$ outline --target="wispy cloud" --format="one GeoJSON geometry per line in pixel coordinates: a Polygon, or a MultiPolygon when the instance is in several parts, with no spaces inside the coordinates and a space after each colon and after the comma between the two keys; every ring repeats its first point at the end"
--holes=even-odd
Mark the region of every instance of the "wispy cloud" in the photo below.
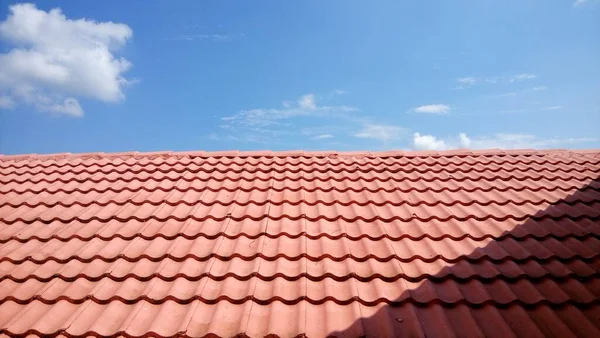
{"type": "Polygon", "coordinates": [[[232,40],[232,36],[224,34],[184,34],[173,37],[167,38],[164,40],[179,41],[187,41],[206,40],[210,40],[216,42],[224,42],[232,40]]]}
{"type": "Polygon", "coordinates": [[[495,84],[501,81],[502,79],[503,78],[498,76],[494,76],[492,77],[488,77],[483,79],[484,82],[492,84],[495,84]]]}
{"type": "Polygon", "coordinates": [[[527,111],[523,109],[513,109],[511,110],[503,110],[498,113],[504,114],[506,114],[521,113],[527,111]]]}
{"type": "Polygon", "coordinates": [[[534,135],[528,134],[511,134],[501,133],[490,136],[475,138],[472,141],[473,147],[478,149],[499,148],[506,149],[529,148],[546,148],[561,145],[569,145],[583,143],[594,142],[598,140],[595,138],[578,137],[572,138],[540,138],[534,135]]]}
{"type": "Polygon", "coordinates": [[[453,89],[458,90],[460,90],[468,88],[472,86],[478,82],[477,78],[473,77],[464,77],[456,80],[456,82],[459,84],[453,89]]]}
{"type": "Polygon", "coordinates": [[[341,89],[335,89],[332,93],[335,95],[345,95],[349,93],[345,90],[341,89]]]}
{"type": "Polygon", "coordinates": [[[523,73],[507,76],[502,76],[480,77],[475,77],[471,76],[459,78],[456,80],[457,86],[453,89],[458,90],[465,89],[473,86],[479,83],[497,84],[498,83],[511,83],[524,81],[533,79],[537,78],[537,75],[528,73],[523,73]]]}
{"type": "Polygon", "coordinates": [[[501,98],[517,96],[519,94],[516,92],[507,92],[505,93],[489,95],[488,98],[501,98]]]}
{"type": "Polygon", "coordinates": [[[447,105],[443,104],[431,104],[427,105],[424,105],[412,108],[408,111],[411,112],[425,114],[430,114],[447,115],[451,112],[451,107],[447,105]]]}
{"type": "Polygon", "coordinates": [[[476,83],[477,81],[478,80],[474,77],[465,77],[457,79],[457,82],[463,85],[472,85],[476,83]]]}
{"type": "MultiPolygon", "coordinates": [[[[315,119],[338,118],[342,117],[350,113],[357,112],[359,108],[347,106],[320,106],[317,102],[317,96],[311,93],[303,95],[295,101],[284,101],[281,108],[261,108],[242,110],[232,115],[221,117],[221,128],[235,137],[251,142],[268,142],[280,136],[290,134],[296,134],[301,133],[294,127],[298,121],[292,119],[304,118],[312,121],[315,119]]],[[[321,134],[331,134],[326,132],[310,134],[313,136],[317,136],[321,134]]]]}
{"type": "Polygon", "coordinates": [[[358,138],[373,139],[383,141],[383,142],[400,139],[406,135],[408,131],[408,129],[398,126],[391,125],[373,124],[365,124],[362,129],[351,135],[358,138]]]}
{"type": "Polygon", "coordinates": [[[350,133],[357,128],[356,127],[355,124],[359,124],[361,122],[357,122],[349,116],[346,116],[342,119],[335,118],[331,121],[326,121],[329,123],[320,123],[316,125],[305,127],[300,130],[300,134],[312,140],[333,138],[337,135],[346,135],[350,133]],[[344,123],[340,123],[341,120],[344,120],[344,123]]]}
{"type": "Polygon", "coordinates": [[[599,1],[597,0],[575,0],[577,1],[573,2],[573,7],[578,7],[582,6],[586,4],[596,3],[599,1]]]}
{"type": "Polygon", "coordinates": [[[507,149],[513,149],[534,148],[538,149],[594,142],[598,141],[597,138],[575,137],[577,138],[541,138],[531,134],[522,134],[500,133],[487,136],[473,137],[468,137],[465,133],[461,133],[456,137],[439,138],[432,135],[422,135],[414,132],[412,145],[414,149],[421,150],[442,150],[462,148],[481,149],[490,149],[494,148],[507,149]]]}
{"type": "Polygon", "coordinates": [[[14,100],[11,97],[7,96],[0,96],[0,109],[10,109],[14,108],[16,104],[14,100]]]}
{"type": "Polygon", "coordinates": [[[563,106],[558,105],[556,106],[550,106],[542,108],[540,109],[543,110],[558,110],[563,108],[563,106]]]}
{"type": "Polygon", "coordinates": [[[481,117],[504,115],[512,114],[527,113],[531,112],[531,110],[529,109],[517,108],[513,109],[509,109],[494,111],[488,111],[482,110],[484,111],[467,112],[461,113],[458,115],[465,116],[477,116],[481,117]]]}
{"type": "Polygon", "coordinates": [[[303,96],[298,100],[298,106],[303,109],[314,110],[317,108],[316,103],[315,95],[313,94],[307,94],[303,96]]]}
{"type": "Polygon", "coordinates": [[[523,81],[537,78],[537,76],[533,74],[525,73],[521,74],[520,74],[512,76],[507,78],[509,82],[519,82],[523,81]]]}
{"type": "Polygon", "coordinates": [[[526,89],[519,91],[515,91],[498,94],[489,95],[488,98],[496,98],[513,97],[519,95],[547,90],[547,86],[539,86],[527,89],[526,89]]]}

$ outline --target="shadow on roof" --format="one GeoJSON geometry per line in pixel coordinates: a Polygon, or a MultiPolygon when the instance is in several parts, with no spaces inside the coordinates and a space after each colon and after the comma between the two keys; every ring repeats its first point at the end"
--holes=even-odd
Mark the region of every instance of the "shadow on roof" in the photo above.
{"type": "MultiPolygon", "coordinates": [[[[600,337],[600,283],[598,278],[600,246],[597,218],[588,218],[590,206],[575,201],[586,200],[586,194],[600,190],[600,178],[596,178],[575,193],[554,201],[550,207],[538,211],[535,215],[486,245],[466,254],[468,260],[479,263],[481,270],[472,272],[470,276],[465,278],[455,276],[456,271],[466,272],[464,261],[448,265],[438,272],[418,282],[418,287],[399,286],[404,292],[397,298],[371,306],[359,304],[361,317],[344,330],[330,332],[330,336],[345,337],[390,337],[489,336],[508,337],[513,336],[600,337]],[[481,257],[481,253],[495,252],[511,246],[514,250],[508,258],[497,260],[481,257]],[[549,229],[540,226],[539,219],[551,219],[557,221],[557,228],[549,229]],[[560,218],[552,216],[559,213],[570,215],[560,218]]],[[[394,283],[410,284],[414,282],[403,278],[394,283]]]]}

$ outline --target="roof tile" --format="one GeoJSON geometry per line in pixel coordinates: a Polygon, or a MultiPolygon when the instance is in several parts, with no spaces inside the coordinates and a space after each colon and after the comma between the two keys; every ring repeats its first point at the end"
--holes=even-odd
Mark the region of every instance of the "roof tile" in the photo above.
{"type": "Polygon", "coordinates": [[[323,337],[328,336],[558,336],[600,337],[600,150],[573,151],[561,149],[548,151],[522,150],[471,150],[412,152],[257,151],[54,154],[0,156],[0,334],[18,335],[235,336],[323,337]]]}

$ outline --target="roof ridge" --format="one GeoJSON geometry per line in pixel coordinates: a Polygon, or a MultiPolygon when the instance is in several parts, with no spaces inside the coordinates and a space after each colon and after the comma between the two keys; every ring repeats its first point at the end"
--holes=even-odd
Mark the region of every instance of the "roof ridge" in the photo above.
{"type": "Polygon", "coordinates": [[[389,151],[312,151],[299,150],[271,151],[267,150],[259,151],[241,151],[237,150],[225,151],[165,151],[143,152],[134,151],[128,152],[118,152],[108,153],[102,152],[76,153],[22,154],[8,155],[0,154],[0,161],[10,161],[33,160],[37,159],[50,160],[81,158],[114,158],[169,157],[173,156],[178,157],[339,157],[445,157],[457,156],[462,157],[468,156],[517,155],[557,155],[564,156],[570,154],[595,154],[600,157],[600,149],[549,149],[545,150],[525,149],[514,149],[510,150],[494,149],[475,150],[465,149],[456,149],[454,150],[432,151],[393,150],[389,151]]]}

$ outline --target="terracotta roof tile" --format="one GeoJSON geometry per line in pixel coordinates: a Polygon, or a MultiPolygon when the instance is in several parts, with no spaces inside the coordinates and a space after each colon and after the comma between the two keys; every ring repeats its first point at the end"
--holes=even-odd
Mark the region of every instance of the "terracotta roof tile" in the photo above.
{"type": "Polygon", "coordinates": [[[514,150],[403,152],[264,151],[117,153],[0,155],[0,334],[53,336],[122,335],[289,337],[362,336],[392,337],[401,336],[600,336],[600,151],[514,150]]]}

